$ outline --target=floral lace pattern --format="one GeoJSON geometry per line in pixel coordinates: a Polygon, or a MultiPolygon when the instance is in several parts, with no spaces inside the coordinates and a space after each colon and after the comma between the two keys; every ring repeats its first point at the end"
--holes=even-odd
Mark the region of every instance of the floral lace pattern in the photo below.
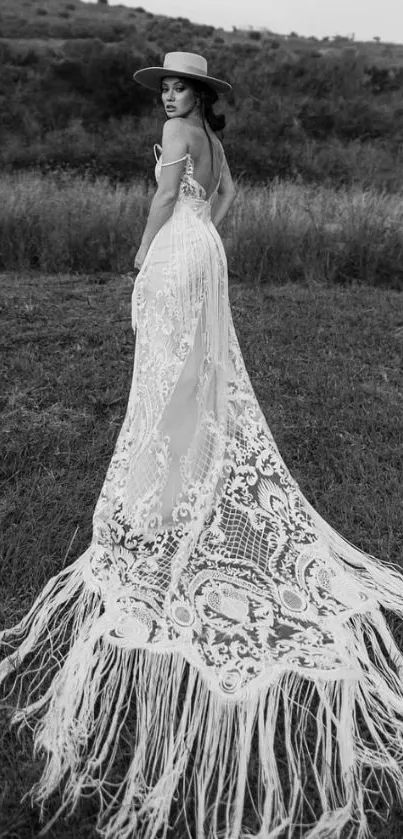
{"type": "Polygon", "coordinates": [[[223,695],[241,696],[243,688],[269,681],[280,668],[337,678],[354,669],[343,624],[349,616],[377,606],[376,593],[345,567],[313,522],[303,495],[282,460],[256,398],[242,358],[229,307],[226,256],[210,217],[210,202],[203,197],[204,190],[194,179],[194,165],[188,154],[175,211],[153,242],[133,292],[136,345],[132,387],[125,419],[94,516],[94,543],[88,578],[103,594],[111,641],[128,648],[140,646],[161,651],[176,648],[202,671],[211,689],[223,695]]]}
{"type": "MultiPolygon", "coordinates": [[[[206,200],[206,192],[204,188],[194,177],[194,162],[189,152],[184,157],[185,164],[183,173],[180,184],[179,191],[178,200],[188,197],[194,199],[206,200]]],[[[162,148],[159,144],[155,144],[154,149],[154,154],[157,160],[155,167],[155,178],[158,183],[162,164],[161,158],[162,148]]],[[[221,174],[218,183],[209,200],[211,201],[218,187],[221,178],[221,174]]]]}

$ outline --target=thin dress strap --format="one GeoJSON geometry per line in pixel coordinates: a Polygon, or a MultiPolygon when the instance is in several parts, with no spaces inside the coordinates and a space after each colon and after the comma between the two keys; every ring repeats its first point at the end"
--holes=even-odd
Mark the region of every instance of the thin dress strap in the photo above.
{"type": "Polygon", "coordinates": [[[189,153],[187,153],[182,157],[176,160],[165,163],[160,162],[162,152],[162,146],[156,142],[153,147],[154,154],[156,161],[160,163],[161,167],[173,165],[186,159],[189,157],[189,153]]]}
{"type": "Polygon", "coordinates": [[[221,155],[220,170],[218,180],[216,187],[216,191],[219,188],[221,181],[223,169],[225,154],[223,149],[221,145],[221,155]]]}
{"type": "Polygon", "coordinates": [[[221,182],[224,160],[225,154],[221,143],[220,142],[221,151],[221,155],[220,170],[218,180],[216,185],[209,197],[209,201],[210,200],[214,197],[218,190],[221,182]]]}
{"type": "Polygon", "coordinates": [[[161,163],[161,166],[169,166],[177,163],[187,159],[189,155],[187,152],[184,156],[176,160],[165,163],[161,163]]]}

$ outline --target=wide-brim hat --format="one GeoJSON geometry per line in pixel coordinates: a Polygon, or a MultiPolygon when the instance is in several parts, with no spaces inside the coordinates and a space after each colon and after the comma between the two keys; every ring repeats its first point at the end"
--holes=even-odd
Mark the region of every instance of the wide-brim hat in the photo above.
{"type": "Polygon", "coordinates": [[[203,56],[193,53],[175,51],[165,54],[164,63],[162,67],[149,67],[139,70],[133,75],[133,79],[145,87],[154,91],[160,92],[161,79],[168,76],[175,77],[175,76],[193,79],[201,81],[218,93],[226,93],[232,90],[232,86],[227,82],[208,75],[207,61],[203,56]]]}

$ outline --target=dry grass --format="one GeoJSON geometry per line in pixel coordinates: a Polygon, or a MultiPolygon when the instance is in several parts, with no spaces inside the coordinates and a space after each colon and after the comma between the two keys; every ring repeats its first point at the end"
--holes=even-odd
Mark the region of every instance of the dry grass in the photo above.
{"type": "MultiPolygon", "coordinates": [[[[240,184],[234,210],[223,230],[232,275],[240,281],[275,284],[289,281],[349,284],[353,280],[369,285],[403,289],[403,197],[359,188],[332,189],[289,182],[274,182],[269,186],[250,187],[240,184]]],[[[38,269],[44,272],[67,271],[103,271],[126,272],[131,269],[133,254],[141,238],[152,190],[143,180],[128,185],[113,184],[106,178],[91,179],[64,174],[44,175],[25,173],[0,175],[1,202],[0,209],[0,269],[38,269]]]]}
{"type": "MultiPolygon", "coordinates": [[[[92,513],[124,414],[132,370],[133,340],[129,316],[131,285],[126,277],[4,274],[0,277],[2,405],[2,537],[0,625],[9,625],[21,615],[50,576],[85,549],[90,538],[92,513]]],[[[385,559],[401,562],[403,487],[402,371],[403,323],[400,293],[356,286],[348,289],[318,285],[251,288],[239,283],[230,286],[231,306],[244,357],[259,400],[285,460],[311,502],[338,529],[357,545],[385,559]]],[[[1,839],[31,839],[39,835],[38,815],[22,797],[39,773],[39,764],[32,760],[29,735],[20,740],[4,724],[1,730],[0,797],[1,839]]],[[[93,826],[96,802],[84,801],[71,821],[61,821],[50,830],[49,839],[96,839],[93,826]]],[[[386,826],[375,822],[374,839],[401,839],[402,813],[396,808],[386,826]]],[[[183,839],[184,835],[178,828],[171,839],[183,839]]],[[[396,625],[396,634],[402,642],[402,628],[396,625]]]]}
{"type": "Polygon", "coordinates": [[[0,263],[3,268],[38,269],[46,272],[68,270],[72,271],[127,270],[133,245],[140,240],[150,199],[146,183],[140,182],[129,187],[113,185],[106,179],[91,180],[60,174],[56,176],[43,176],[31,173],[2,175],[0,181],[4,196],[0,208],[0,263]]]}
{"type": "Polygon", "coordinates": [[[231,215],[227,232],[230,265],[237,278],[262,283],[295,281],[348,284],[353,280],[375,286],[403,288],[403,207],[400,195],[393,196],[359,188],[336,189],[278,181],[267,187],[242,187],[234,211],[231,215]]]}

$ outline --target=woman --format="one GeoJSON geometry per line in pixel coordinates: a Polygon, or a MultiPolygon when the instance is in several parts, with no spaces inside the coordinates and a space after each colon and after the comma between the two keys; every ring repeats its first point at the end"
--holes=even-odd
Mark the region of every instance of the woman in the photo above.
{"type": "Polygon", "coordinates": [[[136,72],[135,80],[160,93],[167,117],[156,173],[159,182],[136,260],[138,271],[133,297],[133,324],[137,334],[133,378],[127,413],[95,512],[93,540],[85,554],[51,580],[21,624],[1,634],[8,654],[1,667],[0,678],[13,677],[26,656],[29,693],[16,720],[38,719],[34,742],[46,757],[44,772],[33,793],[41,804],[64,782],[63,801],[56,815],[75,806],[82,792],[97,791],[101,803],[97,828],[108,838],[184,836],[168,830],[178,806],[192,837],[308,837],[314,839],[339,837],[350,827],[360,839],[369,836],[365,811],[387,796],[390,780],[400,796],[403,788],[403,661],[379,608],[403,614],[403,580],[401,574],[346,542],[312,509],[281,459],[246,372],[230,314],[225,253],[216,229],[234,199],[234,189],[222,146],[216,137],[212,100],[230,85],[208,75],[205,59],[192,53],[169,53],[162,66],[136,72]],[[129,765],[121,768],[128,741],[132,751],[129,765]]]}

